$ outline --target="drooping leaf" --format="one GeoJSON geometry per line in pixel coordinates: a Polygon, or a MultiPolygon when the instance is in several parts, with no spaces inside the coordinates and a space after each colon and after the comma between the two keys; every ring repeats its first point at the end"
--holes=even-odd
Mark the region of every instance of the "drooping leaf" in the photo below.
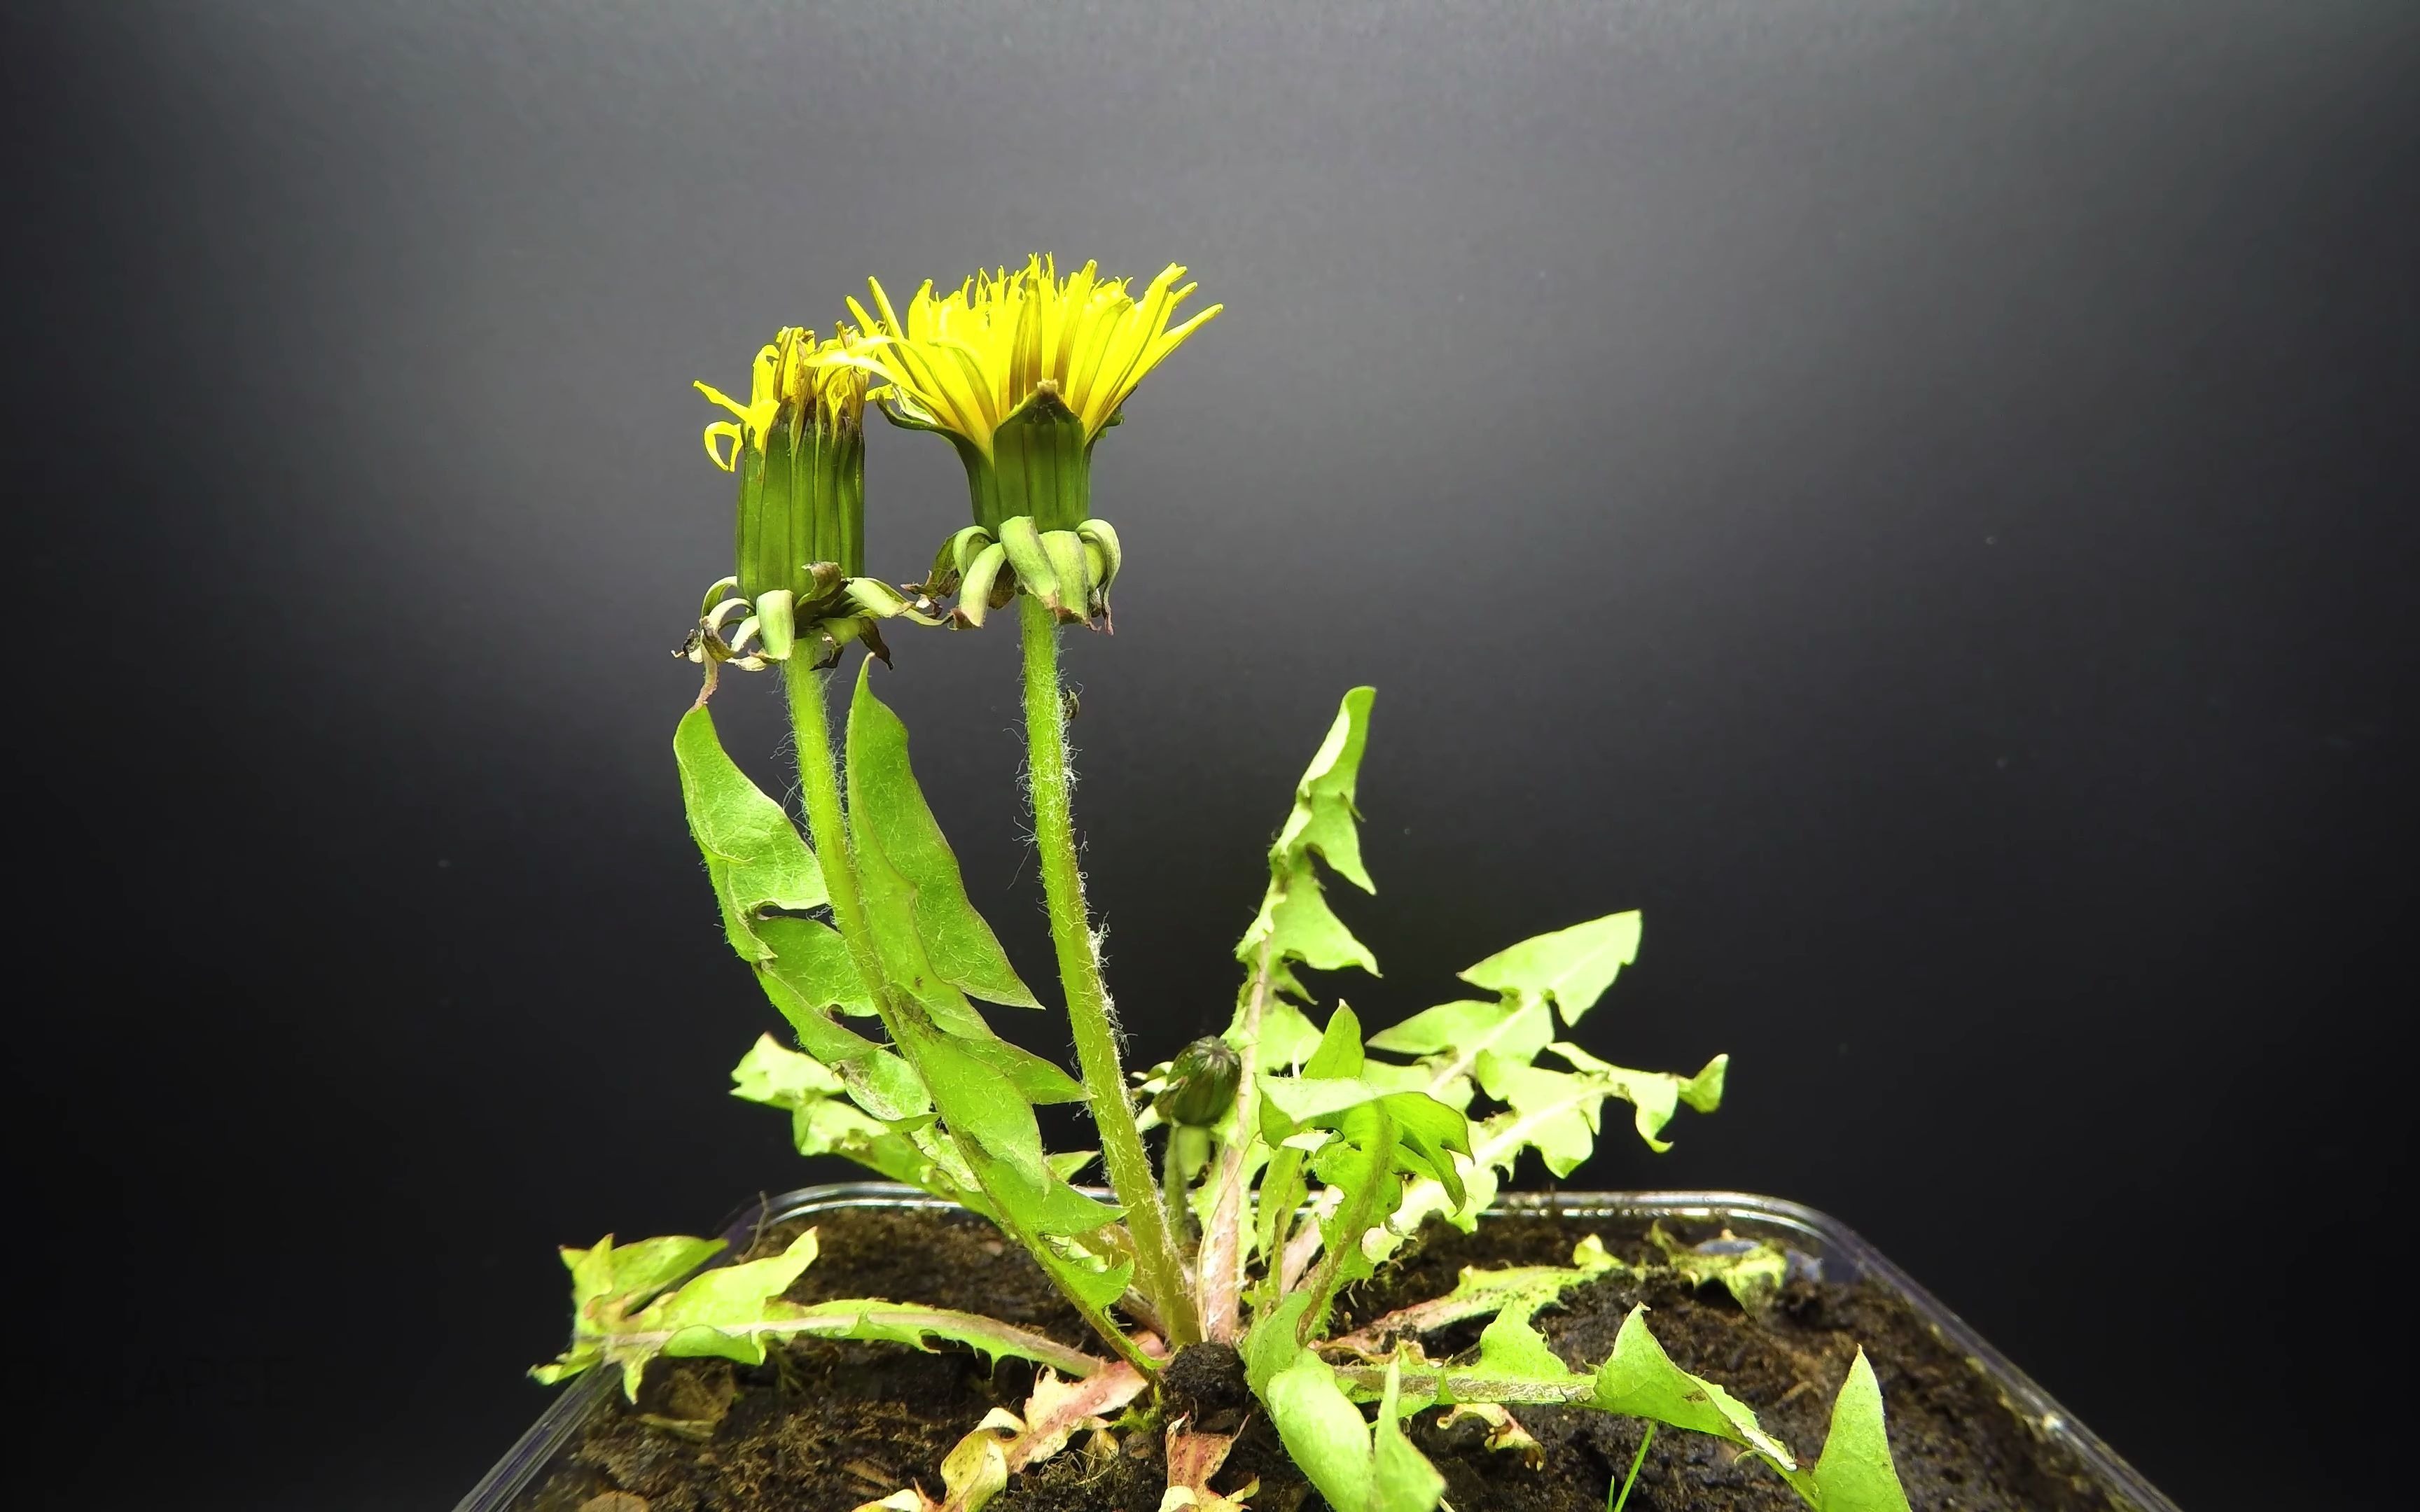
{"type": "Polygon", "coordinates": [[[559,1252],[572,1276],[574,1316],[572,1344],[557,1361],[531,1371],[535,1378],[549,1384],[588,1368],[601,1359],[602,1340],[628,1313],[723,1249],[723,1241],[668,1235],[617,1247],[610,1234],[587,1250],[565,1248],[559,1252]]]}
{"type": "Polygon", "coordinates": [[[1495,1269],[1465,1267],[1450,1293],[1380,1317],[1353,1333],[1329,1341],[1324,1348],[1374,1356],[1392,1339],[1414,1336],[1472,1319],[1497,1314],[1511,1306],[1533,1310],[1557,1303],[1565,1291],[1611,1272],[1627,1269],[1607,1252],[1599,1239],[1590,1234],[1575,1247],[1572,1266],[1523,1266],[1495,1269]]]}
{"type": "Polygon", "coordinates": [[[764,1363],[765,1336],[752,1328],[768,1317],[768,1306],[801,1274],[817,1256],[816,1231],[809,1228],[781,1255],[706,1271],[630,1318],[635,1333],[606,1351],[624,1365],[626,1394],[634,1401],[644,1363],[657,1352],[672,1357],[720,1357],[749,1365],[764,1363]],[[658,1332],[664,1335],[659,1344],[649,1337],[658,1332]]]}
{"type": "Polygon", "coordinates": [[[771,959],[775,951],[757,933],[768,908],[803,910],[822,904],[827,898],[820,868],[780,806],[757,788],[721,748],[710,714],[699,706],[681,718],[674,744],[690,830],[702,853],[720,904],[727,938],[742,959],[756,962],[771,959]]]}
{"type": "Polygon", "coordinates": [[[721,1242],[678,1238],[648,1241],[621,1254],[634,1257],[616,1261],[610,1237],[590,1252],[565,1252],[575,1276],[575,1297],[590,1292],[575,1317],[572,1347],[554,1362],[531,1372],[540,1381],[558,1381],[601,1363],[622,1365],[626,1392],[634,1401],[644,1365],[659,1354],[695,1354],[739,1350],[728,1357],[761,1363],[761,1340],[750,1345],[717,1333],[719,1326],[760,1322],[768,1301],[778,1296],[815,1257],[814,1232],[809,1229],[783,1256],[706,1272],[640,1307],[637,1303],[722,1247],[721,1242]],[[607,1282],[604,1291],[595,1289],[601,1271],[607,1282]]]}
{"type": "Polygon", "coordinates": [[[852,833],[862,867],[866,851],[875,850],[907,887],[915,929],[932,970],[942,980],[970,996],[1005,1005],[1039,1009],[1040,1002],[1016,974],[989,926],[972,907],[953,853],[924,798],[910,766],[907,727],[870,689],[870,658],[861,670],[852,702],[845,740],[852,833]]]}
{"type": "Polygon", "coordinates": [[[1373,1504],[1375,1474],[1369,1423],[1337,1382],[1333,1371],[1314,1356],[1303,1354],[1274,1378],[1261,1396],[1290,1458],[1333,1507],[1360,1512],[1373,1504]]]}
{"type": "Polygon", "coordinates": [[[618,1248],[610,1235],[587,1250],[565,1248],[560,1253],[572,1276],[574,1315],[571,1344],[555,1361],[529,1372],[535,1380],[550,1384],[581,1373],[601,1362],[607,1342],[629,1313],[724,1249],[723,1241],[680,1236],[659,1237],[618,1248]]]}
{"type": "Polygon", "coordinates": [[[1786,1476],[1794,1478],[1798,1466],[1787,1447],[1761,1428],[1753,1412],[1714,1382],[1683,1371],[1671,1360],[1645,1325],[1645,1305],[1635,1306],[1619,1331],[1613,1353],[1596,1374],[1590,1405],[1607,1411],[1716,1436],[1753,1450],[1786,1476]]]}
{"type": "Polygon", "coordinates": [[[571,1349],[532,1375],[551,1383],[602,1364],[621,1366],[625,1392],[634,1400],[646,1364],[658,1357],[716,1356],[750,1364],[763,1363],[768,1340],[802,1336],[883,1340],[927,1350],[935,1338],[965,1344],[994,1359],[1006,1355],[1028,1359],[1074,1376],[1089,1377],[1109,1364],[1025,1329],[977,1315],[870,1299],[853,1299],[806,1305],[785,1302],[781,1296],[817,1257],[816,1232],[810,1228],[778,1256],[701,1272],[669,1292],[660,1288],[679,1273],[672,1268],[721,1249],[721,1242],[682,1238],[650,1241],[616,1252],[609,1238],[592,1250],[564,1252],[574,1273],[577,1309],[571,1349]],[[635,1304],[652,1291],[660,1293],[642,1307],[635,1304]]]}
{"type": "Polygon", "coordinates": [[[803,1305],[786,1304],[763,1332],[769,1336],[813,1336],[893,1343],[929,1351],[937,1340],[967,1345],[992,1362],[1006,1356],[1027,1359],[1084,1379],[1108,1366],[1109,1362],[1089,1356],[1026,1329],[976,1314],[872,1299],[845,1299],[803,1305]]]}
{"type": "Polygon", "coordinates": [[[1596,1002],[1622,967],[1634,962],[1640,938],[1640,915],[1629,910],[1526,940],[1478,963],[1461,974],[1465,981],[1510,995],[1530,995],[1554,1001],[1566,1026],[1575,1024],[1596,1002]]]}

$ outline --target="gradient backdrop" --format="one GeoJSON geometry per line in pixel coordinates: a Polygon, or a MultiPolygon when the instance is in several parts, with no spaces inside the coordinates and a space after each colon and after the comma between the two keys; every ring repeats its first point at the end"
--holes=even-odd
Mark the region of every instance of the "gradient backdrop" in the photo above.
{"type": "MultiPolygon", "coordinates": [[[[745,1195],[839,1175],[789,1154],[781,1119],[725,1097],[727,1067],[773,1019],[724,947],[682,822],[667,742],[695,679],[666,654],[728,552],[728,486],[700,455],[699,376],[730,387],[777,322],[828,322],[870,271],[901,287],[1047,248],[1144,276],[1180,259],[1228,312],[1145,386],[1098,455],[1097,496],[1129,546],[1115,639],[1076,638],[1089,870],[1140,1062],[1220,1022],[1270,830],[1344,687],[1381,687],[1362,795],[1379,897],[1343,904],[1388,975],[1338,984],[1379,1022],[1441,999],[1456,969],[1524,934],[1632,904],[1646,910],[1645,951],[1578,1038],[1631,1064],[1684,1069],[1732,1051],[1732,1103],[1659,1159],[1612,1137],[1586,1184],[1745,1186],[1825,1207],[1878,1241],[2191,1507],[2387,1504],[2376,1411],[2402,1400],[2403,1261],[2363,1247],[2410,1167],[2410,1062],[2388,1049],[2409,1005],[2420,454],[2420,9],[2407,3],[1114,6],[105,3],[7,9],[10,557],[37,596],[16,630],[20,814],[31,811],[15,1086],[38,1200],[19,1369],[39,1384],[12,1473],[68,1505],[400,1508],[449,1505],[544,1402],[519,1371],[559,1347],[565,1298],[553,1244],[710,1226],[745,1195]]],[[[1035,880],[1018,834],[1013,636],[901,636],[893,699],[974,889],[1033,980],[1049,977],[1035,880]]],[[[948,447],[877,425],[869,461],[876,567],[912,578],[965,507],[948,447]]],[[[778,699],[744,678],[717,703],[733,744],[776,781],[778,699]]]]}

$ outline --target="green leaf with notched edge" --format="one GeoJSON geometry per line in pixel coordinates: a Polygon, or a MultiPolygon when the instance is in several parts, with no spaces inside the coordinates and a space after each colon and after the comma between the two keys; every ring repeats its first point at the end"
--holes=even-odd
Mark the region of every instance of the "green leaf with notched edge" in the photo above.
{"type": "Polygon", "coordinates": [[[1543,998],[1526,996],[1493,1002],[1466,1000],[1432,1008],[1371,1038],[1371,1050],[1419,1057],[1420,1088],[1455,1107],[1466,1109],[1473,1096],[1470,1077],[1480,1055],[1491,1052],[1509,1060],[1528,1061],[1553,1039],[1553,1023],[1550,1010],[1543,998]]]}
{"type": "Polygon", "coordinates": [[[1528,1060],[1553,1041],[1553,1026],[1542,1000],[1465,1000],[1443,1004],[1418,1013],[1368,1038],[1368,1049],[1419,1057],[1449,1057],[1469,1062],[1481,1050],[1492,1049],[1513,1058],[1528,1060]]]}
{"type": "Polygon", "coordinates": [[[1629,910],[1525,940],[1479,963],[1461,974],[1466,982],[1511,995],[1529,995],[1553,999],[1566,1026],[1575,1025],[1611,984],[1621,967],[1634,962],[1640,939],[1640,915],[1629,910]]]}
{"type": "Polygon", "coordinates": [[[1728,1057],[1718,1056],[1689,1078],[1617,1068],[1560,1043],[1553,1051],[1585,1069],[1567,1072],[1530,1065],[1489,1050],[1480,1053],[1474,1067],[1478,1081],[1492,1099],[1509,1104],[1508,1110],[1473,1122],[1471,1158],[1464,1169],[1466,1198],[1456,1203],[1440,1181],[1415,1182],[1388,1226],[1392,1233],[1406,1234],[1431,1215],[1442,1215],[1467,1232],[1497,1191],[1499,1175],[1512,1176],[1523,1150],[1537,1149],[1555,1176],[1566,1176],[1592,1152],[1604,1101],[1610,1096],[1634,1103],[1634,1124],[1652,1149],[1663,1150],[1669,1145],[1656,1137],[1681,1103],[1704,1112],[1719,1105],[1728,1057]]]}
{"type": "Polygon", "coordinates": [[[554,1362],[531,1373],[550,1384],[603,1363],[623,1367],[625,1391],[634,1400],[645,1364],[659,1355],[717,1354],[752,1364],[763,1361],[763,1340],[743,1330],[765,1319],[775,1300],[815,1257],[815,1235],[809,1229],[782,1256],[706,1272],[634,1311],[633,1304],[721,1248],[721,1242],[678,1238],[653,1240],[616,1253],[609,1238],[588,1252],[565,1251],[575,1275],[575,1299],[590,1290],[575,1318],[572,1347],[554,1362]],[[609,1270],[610,1278],[603,1293],[594,1291],[598,1268],[609,1270]]]}
{"type": "Polygon", "coordinates": [[[1539,1308],[1557,1304],[1565,1291],[1609,1273],[1627,1269],[1608,1253],[1596,1236],[1590,1234],[1575,1244],[1571,1266],[1521,1266],[1494,1269],[1464,1267],[1453,1288],[1444,1296],[1415,1304],[1381,1317],[1324,1347],[1374,1356],[1391,1340],[1424,1334],[1473,1319],[1498,1314],[1508,1307],[1524,1309],[1524,1317],[1539,1308]]]}
{"type": "Polygon", "coordinates": [[[1529,1319],[1536,1305],[1525,1300],[1508,1304],[1481,1334],[1479,1357],[1472,1368],[1476,1374],[1549,1381],[1570,1381],[1577,1376],[1555,1353],[1529,1319]]]}
{"type": "MultiPolygon", "coordinates": [[[[777,950],[774,960],[756,963],[757,982],[794,1030],[801,1049],[835,1074],[861,1107],[876,1119],[891,1122],[929,1112],[931,1102],[915,1072],[889,1049],[838,1024],[812,1002],[830,994],[818,988],[814,970],[830,971],[829,959],[822,959],[823,940],[839,940],[829,928],[811,920],[781,918],[762,921],[761,936],[777,950]],[[821,961],[813,970],[795,969],[799,961],[821,961]],[[803,995],[793,983],[806,980],[813,995],[803,995]]],[[[847,967],[852,982],[858,980],[853,966],[847,967]]]]}
{"type": "Polygon", "coordinates": [[[1835,1400],[1826,1439],[1821,1457],[1808,1478],[1814,1494],[1808,1498],[1823,1512],[1910,1512],[1909,1503],[1897,1474],[1887,1439],[1881,1391],[1870,1365],[1860,1349],[1835,1400]]]}
{"type": "Polygon", "coordinates": [[[644,1365],[656,1351],[671,1357],[720,1357],[752,1365],[765,1360],[765,1336],[746,1329],[767,1318],[768,1309],[817,1256],[815,1230],[800,1234],[782,1255],[707,1271],[638,1313],[630,1320],[639,1336],[627,1346],[608,1346],[608,1359],[619,1357],[625,1368],[625,1391],[634,1401],[644,1365]],[[651,1348],[643,1336],[659,1330],[669,1336],[651,1348]]]}
{"type": "Polygon", "coordinates": [[[928,962],[940,978],[972,997],[1006,1005],[1037,1009],[1042,1006],[1011,967],[992,930],[971,905],[955,859],[912,773],[905,724],[871,692],[869,661],[861,671],[852,702],[845,740],[852,833],[861,860],[866,850],[876,849],[912,892],[912,913],[928,962]]]}
{"type": "Polygon", "coordinates": [[[701,851],[721,907],[727,938],[744,961],[770,960],[774,952],[757,933],[768,908],[804,910],[826,903],[825,886],[817,862],[779,805],[756,788],[721,748],[710,715],[701,706],[685,715],[675,731],[675,750],[690,831],[701,851]]]}
{"type": "Polygon", "coordinates": [[[1366,745],[1369,712],[1375,694],[1372,687],[1351,688],[1342,702],[1339,714],[1297,784],[1295,806],[1273,845],[1273,853],[1297,856],[1316,850],[1330,869],[1366,892],[1374,893],[1374,886],[1360,859],[1357,825],[1360,816],[1355,806],[1357,771],[1366,745]]]}
{"type": "Polygon", "coordinates": [[[1345,694],[1337,717],[1295,789],[1295,802],[1269,852],[1271,880],[1259,913],[1237,947],[1237,958],[1257,974],[1265,953],[1273,990],[1301,998],[1309,996],[1290,971],[1291,963],[1326,970],[1355,966],[1377,975],[1375,959],[1350,933],[1328,906],[1312,857],[1315,854],[1341,876],[1367,891],[1375,891],[1359,854],[1354,798],[1373,689],[1360,687],[1345,694]]]}

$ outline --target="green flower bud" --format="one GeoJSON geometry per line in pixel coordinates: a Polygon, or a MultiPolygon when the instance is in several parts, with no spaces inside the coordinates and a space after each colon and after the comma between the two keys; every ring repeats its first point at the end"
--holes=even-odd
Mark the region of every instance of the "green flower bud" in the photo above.
{"type": "Polygon", "coordinates": [[[1165,1088],[1153,1104],[1162,1119],[1175,1126],[1208,1127],[1217,1124],[1233,1105],[1242,1070],[1239,1055],[1220,1038],[1205,1037],[1189,1043],[1172,1061],[1165,1088]]]}
{"type": "Polygon", "coordinates": [[[785,327],[755,358],[749,401],[745,405],[702,381],[695,387],[734,417],[706,426],[703,442],[715,464],[736,476],[735,552],[737,599],[753,611],[726,643],[705,625],[691,653],[749,666],[788,658],[795,645],[808,645],[816,656],[836,656],[840,646],[867,633],[845,589],[863,572],[863,407],[866,374],[837,359],[846,347],[845,332],[818,345],[812,332],[785,327]]]}

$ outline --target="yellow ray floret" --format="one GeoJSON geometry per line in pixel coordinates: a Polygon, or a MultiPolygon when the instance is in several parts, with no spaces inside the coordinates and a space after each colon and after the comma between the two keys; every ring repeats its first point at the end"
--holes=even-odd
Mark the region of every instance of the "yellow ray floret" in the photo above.
{"type": "Polygon", "coordinates": [[[763,452],[768,436],[786,409],[795,417],[812,411],[823,424],[861,424],[866,386],[865,374],[843,359],[857,336],[844,325],[830,340],[818,344],[812,329],[782,328],[773,343],[761,348],[753,362],[750,400],[745,405],[702,380],[693,385],[709,400],[736,417],[706,425],[702,439],[709,455],[722,471],[734,471],[742,446],[763,452]]]}
{"type": "Polygon", "coordinates": [[[1126,280],[1102,278],[1092,261],[1062,280],[1050,257],[1036,255],[1022,269],[980,274],[946,295],[936,295],[929,281],[913,296],[903,319],[877,281],[869,280],[875,311],[848,302],[865,335],[850,343],[846,362],[882,378],[888,386],[873,395],[892,402],[906,418],[954,432],[990,456],[993,435],[1004,419],[1047,381],[1055,384],[1061,401],[1082,421],[1087,442],[1097,437],[1146,375],[1223,306],[1214,305],[1171,328],[1176,309],[1197,285],[1178,283],[1186,270],[1173,264],[1154,279],[1140,301],[1128,293],[1126,280]]]}

